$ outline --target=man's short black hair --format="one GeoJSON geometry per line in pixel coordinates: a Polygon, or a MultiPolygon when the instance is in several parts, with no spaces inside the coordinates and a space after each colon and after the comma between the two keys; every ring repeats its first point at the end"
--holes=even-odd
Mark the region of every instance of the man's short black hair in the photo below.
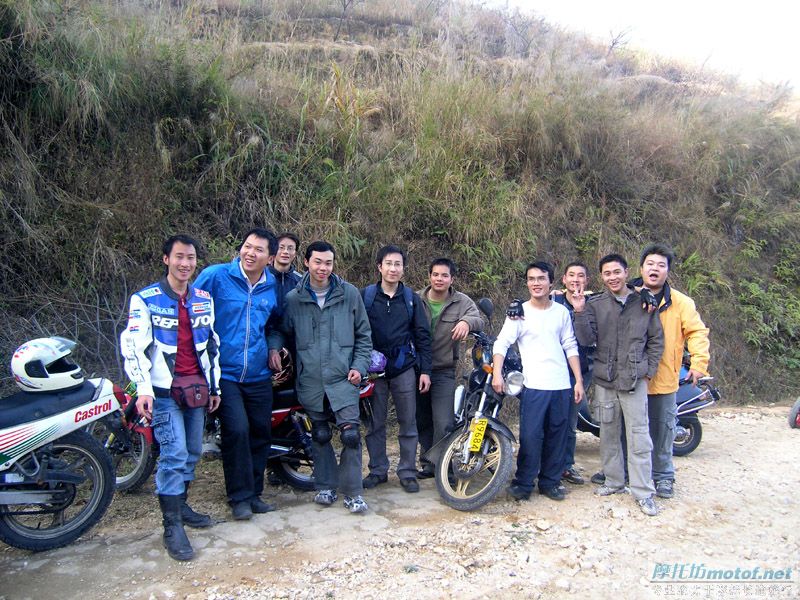
{"type": "Polygon", "coordinates": [[[266,239],[268,242],[268,249],[270,256],[275,255],[277,251],[278,244],[277,239],[271,231],[260,227],[254,227],[247,232],[242,238],[242,240],[238,249],[240,251],[247,239],[252,235],[254,235],[261,239],[266,239]]]}
{"type": "Polygon", "coordinates": [[[612,253],[605,256],[600,259],[598,268],[600,272],[602,272],[603,266],[608,263],[617,262],[622,265],[623,269],[628,269],[628,263],[622,255],[616,253],[612,253]]]}
{"type": "Polygon", "coordinates": [[[335,260],[336,254],[334,247],[329,243],[325,241],[315,241],[307,246],[305,253],[305,259],[309,260],[313,252],[332,252],[335,260]]]}
{"type": "Polygon", "coordinates": [[[583,262],[578,260],[574,260],[566,265],[564,269],[564,276],[570,268],[575,267],[580,267],[584,269],[585,273],[588,278],[589,272],[588,266],[583,262]]]}
{"type": "Polygon", "coordinates": [[[661,243],[654,243],[645,247],[640,258],[640,268],[644,263],[648,255],[659,255],[666,258],[668,265],[668,270],[670,270],[673,261],[675,257],[674,252],[668,245],[661,243]]]}
{"type": "Polygon", "coordinates": [[[299,253],[300,246],[300,242],[299,238],[296,234],[289,232],[282,232],[276,236],[276,240],[280,243],[280,240],[285,238],[291,240],[295,243],[296,249],[299,253]]]}
{"type": "Polygon", "coordinates": [[[450,276],[453,277],[456,275],[457,268],[455,263],[451,259],[444,257],[440,257],[435,259],[430,263],[429,268],[429,274],[431,274],[435,266],[444,266],[448,267],[450,276]]]}
{"type": "Polygon", "coordinates": [[[547,273],[549,279],[549,283],[553,283],[554,279],[554,267],[549,263],[545,261],[535,261],[528,264],[525,270],[524,276],[527,280],[528,272],[534,268],[547,273]]]}
{"type": "Polygon", "coordinates": [[[199,258],[201,251],[199,243],[193,238],[185,234],[177,234],[171,236],[164,241],[162,248],[163,255],[169,257],[175,243],[179,242],[184,244],[193,246],[199,258]]]}
{"type": "Polygon", "coordinates": [[[382,247],[378,251],[376,255],[376,264],[380,265],[384,259],[387,255],[396,253],[401,255],[404,267],[406,263],[406,252],[399,247],[395,245],[390,244],[382,247]]]}

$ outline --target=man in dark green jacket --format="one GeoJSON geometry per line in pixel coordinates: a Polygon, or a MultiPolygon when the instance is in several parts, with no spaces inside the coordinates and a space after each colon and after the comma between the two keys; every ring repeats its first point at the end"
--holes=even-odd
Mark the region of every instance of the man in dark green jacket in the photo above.
{"type": "Polygon", "coordinates": [[[297,356],[297,390],[299,399],[312,421],[312,440],[315,486],[318,491],[314,502],[327,506],[337,502],[337,489],[344,494],[344,506],[353,513],[363,513],[369,508],[361,495],[363,490],[361,475],[362,459],[359,411],[359,384],[367,372],[372,348],[370,325],[359,290],[333,273],[335,250],[331,244],[317,240],[308,246],[305,253],[307,271],[296,288],[287,294],[281,330],[295,341],[297,356]],[[329,420],[335,418],[343,448],[338,466],[331,443],[332,433],[329,420]]]}

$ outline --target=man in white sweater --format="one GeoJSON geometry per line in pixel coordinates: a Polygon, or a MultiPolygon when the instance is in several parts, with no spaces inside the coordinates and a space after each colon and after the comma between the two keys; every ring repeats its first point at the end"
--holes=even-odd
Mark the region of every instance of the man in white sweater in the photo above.
{"type": "Polygon", "coordinates": [[[517,500],[528,500],[538,473],[538,492],[554,500],[563,500],[566,492],[560,482],[569,425],[568,421],[570,400],[579,403],[585,397],[577,344],[568,310],[549,298],[555,272],[551,264],[540,261],[529,264],[526,270],[526,281],[531,299],[523,305],[524,319],[516,320],[506,319],[493,348],[493,389],[500,394],[503,388],[502,368],[506,353],[512,344],[517,343],[522,361],[525,386],[520,398],[520,444],[517,463],[517,471],[508,492],[517,500]],[[568,364],[575,378],[574,394],[571,388],[568,364]]]}

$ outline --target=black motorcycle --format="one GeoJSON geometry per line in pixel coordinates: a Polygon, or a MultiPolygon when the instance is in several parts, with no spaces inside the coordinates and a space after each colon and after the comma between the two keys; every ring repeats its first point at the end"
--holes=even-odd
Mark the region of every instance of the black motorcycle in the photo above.
{"type": "MultiPolygon", "coordinates": [[[[701,410],[714,404],[720,400],[720,392],[714,384],[714,377],[699,378],[697,387],[690,380],[686,378],[689,370],[683,366],[676,396],[677,411],[673,449],[673,456],[686,456],[695,450],[699,445],[702,438],[702,426],[697,413],[701,410]]],[[[599,437],[600,433],[599,421],[593,417],[586,401],[581,404],[579,411],[577,427],[578,431],[589,432],[599,437]]]]}
{"type": "MultiPolygon", "coordinates": [[[[520,358],[512,349],[508,353],[503,367],[504,391],[500,395],[492,389],[492,350],[495,338],[483,332],[473,332],[474,343],[471,354],[474,367],[465,385],[458,386],[454,400],[455,423],[450,434],[434,445],[427,454],[427,458],[436,464],[435,478],[438,491],[444,502],[453,508],[464,511],[475,510],[492,500],[498,492],[505,488],[512,474],[514,466],[513,444],[517,441],[512,432],[498,417],[505,397],[518,395],[523,390],[523,378],[520,358]]],[[[490,318],[493,312],[493,304],[485,298],[478,301],[478,307],[490,318]]]]}

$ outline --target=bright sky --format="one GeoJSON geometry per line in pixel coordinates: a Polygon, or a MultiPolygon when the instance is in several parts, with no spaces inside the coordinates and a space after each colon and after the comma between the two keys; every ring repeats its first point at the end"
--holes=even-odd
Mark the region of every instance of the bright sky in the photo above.
{"type": "Polygon", "coordinates": [[[496,5],[519,6],[522,11],[531,11],[548,21],[568,29],[583,32],[601,41],[610,41],[612,32],[630,31],[627,38],[629,46],[650,50],[659,54],[685,60],[738,76],[745,82],[756,83],[761,80],[772,83],[791,82],[797,92],[800,87],[800,4],[794,0],[723,1],[717,0],[676,0],[658,2],[645,0],[491,0],[496,5]]]}

